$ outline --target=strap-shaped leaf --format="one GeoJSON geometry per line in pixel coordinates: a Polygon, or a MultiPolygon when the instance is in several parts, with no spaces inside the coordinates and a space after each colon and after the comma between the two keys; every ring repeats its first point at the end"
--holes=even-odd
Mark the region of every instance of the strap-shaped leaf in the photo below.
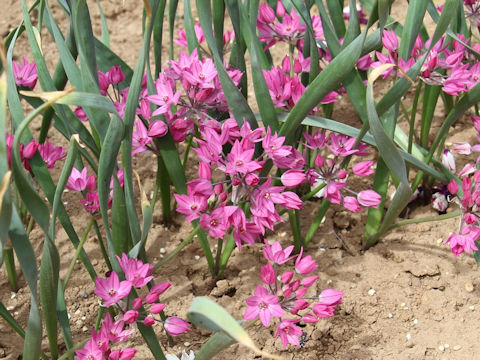
{"type": "Polygon", "coordinates": [[[224,308],[206,297],[196,297],[193,302],[188,311],[187,316],[190,321],[197,326],[216,332],[221,331],[225,333],[237,342],[247,347],[259,355],[274,359],[281,359],[281,357],[275,356],[262,351],[256,346],[245,330],[224,308]]]}
{"type": "MultiPolygon", "coordinates": [[[[11,174],[8,168],[6,144],[6,137],[3,135],[0,138],[0,243],[0,265],[3,258],[3,246],[7,240],[12,208],[10,197],[9,186],[11,174]]],[[[5,72],[0,77],[0,134],[5,134],[6,134],[7,114],[7,85],[6,76],[5,72]]]]}
{"type": "Polygon", "coordinates": [[[99,0],[96,0],[97,6],[99,11],[101,23],[101,41],[106,47],[110,47],[110,36],[106,19],[101,5],[99,0]]]}
{"type": "Polygon", "coordinates": [[[37,290],[37,277],[38,275],[36,263],[36,257],[20,218],[15,207],[12,210],[12,219],[9,230],[9,235],[21,268],[31,292],[30,311],[25,334],[25,339],[23,349],[23,358],[29,360],[37,360],[40,355],[42,336],[42,322],[37,300],[38,295],[37,290]]]}
{"type": "Polygon", "coordinates": [[[401,39],[401,42],[399,46],[399,56],[404,59],[407,59],[410,55],[413,46],[423,24],[428,2],[424,0],[411,0],[408,5],[408,8],[405,22],[403,28],[401,39]]]}
{"type": "Polygon", "coordinates": [[[168,19],[169,25],[169,59],[173,59],[174,56],[173,51],[174,41],[173,43],[174,35],[175,23],[176,13],[177,15],[178,0],[170,0],[169,3],[168,19]]]}
{"type": "MultiPolygon", "coordinates": [[[[261,49],[260,43],[256,34],[254,25],[252,25],[252,20],[248,18],[248,12],[246,7],[240,3],[238,5],[240,12],[242,34],[246,43],[250,54],[251,60],[252,79],[257,102],[263,123],[271,128],[272,132],[276,132],[279,127],[276,111],[273,104],[267,84],[263,75],[263,70],[268,68],[268,63],[263,51],[261,49]]],[[[258,1],[252,1],[252,3],[256,3],[258,7],[258,1]]]]}

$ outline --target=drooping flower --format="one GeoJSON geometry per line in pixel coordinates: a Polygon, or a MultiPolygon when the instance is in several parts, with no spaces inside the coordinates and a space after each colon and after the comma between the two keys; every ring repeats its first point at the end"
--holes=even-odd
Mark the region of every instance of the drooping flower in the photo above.
{"type": "Polygon", "coordinates": [[[15,61],[12,62],[12,67],[15,83],[19,86],[24,86],[32,89],[35,87],[38,77],[36,64],[34,61],[28,64],[27,58],[23,57],[21,66],[15,61]]]}
{"type": "Polygon", "coordinates": [[[303,334],[299,327],[294,324],[299,322],[299,319],[285,319],[278,324],[274,337],[280,337],[283,347],[286,348],[290,344],[297,346],[301,345],[299,341],[299,336],[303,334]]]}
{"type": "Polygon", "coordinates": [[[188,331],[191,331],[190,324],[186,321],[180,318],[171,316],[166,319],[164,323],[164,327],[168,334],[172,336],[177,336],[182,334],[188,331]]]}

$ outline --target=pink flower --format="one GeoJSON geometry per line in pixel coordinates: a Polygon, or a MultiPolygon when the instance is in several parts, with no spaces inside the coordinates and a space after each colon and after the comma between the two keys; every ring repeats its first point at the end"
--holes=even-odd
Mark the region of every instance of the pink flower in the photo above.
{"type": "Polygon", "coordinates": [[[36,65],[34,61],[32,63],[28,63],[26,58],[23,57],[21,66],[15,61],[13,61],[12,66],[13,73],[17,86],[23,86],[32,89],[35,87],[38,77],[36,65]]]}
{"type": "Polygon", "coordinates": [[[459,187],[455,179],[451,179],[448,185],[448,189],[450,193],[454,195],[458,193],[459,187]]]}
{"type": "Polygon", "coordinates": [[[286,348],[289,343],[296,346],[300,346],[299,340],[299,336],[303,334],[299,327],[294,324],[300,320],[290,319],[284,319],[278,325],[275,333],[275,337],[280,337],[283,347],[286,348]]]}
{"type": "Polygon", "coordinates": [[[48,169],[53,168],[56,162],[57,161],[64,158],[66,155],[66,149],[60,146],[55,148],[52,143],[47,140],[45,143],[38,145],[38,149],[48,169]]]}
{"type": "Polygon", "coordinates": [[[225,173],[231,175],[238,173],[244,174],[255,171],[259,170],[262,166],[258,163],[251,159],[254,153],[254,149],[243,150],[240,142],[236,141],[235,142],[231,150],[227,156],[227,160],[225,173]]]}
{"type": "Polygon", "coordinates": [[[289,258],[289,256],[295,247],[292,245],[282,250],[281,244],[277,241],[272,245],[266,244],[263,248],[263,253],[265,258],[270,261],[277,264],[282,264],[290,260],[295,256],[289,258]]]}
{"type": "Polygon", "coordinates": [[[134,323],[137,319],[139,315],[139,312],[136,310],[127,310],[123,316],[123,320],[128,324],[134,323]]]}
{"type": "Polygon", "coordinates": [[[75,351],[76,356],[75,360],[104,360],[103,354],[102,352],[98,347],[96,343],[92,338],[86,343],[82,349],[78,350],[75,351]]]}
{"type": "Polygon", "coordinates": [[[110,353],[108,357],[109,360],[130,360],[134,357],[138,350],[131,348],[127,348],[122,350],[118,349],[111,352],[110,353]]]}
{"type": "Polygon", "coordinates": [[[85,199],[80,200],[86,211],[93,214],[94,213],[99,209],[99,204],[98,193],[96,192],[88,192],[86,195],[85,199]]]}
{"type": "Polygon", "coordinates": [[[373,161],[362,161],[353,166],[353,171],[355,175],[360,176],[369,176],[375,172],[371,169],[374,163],[373,161]]]}
{"type": "Polygon", "coordinates": [[[359,204],[359,203],[355,197],[350,196],[346,196],[345,198],[344,196],[343,203],[344,207],[353,212],[357,212],[361,210],[362,209],[359,204]]]}
{"type": "Polygon", "coordinates": [[[260,268],[261,272],[260,279],[266,284],[274,284],[276,280],[276,276],[275,271],[273,267],[270,262],[260,268]]]}
{"type": "Polygon", "coordinates": [[[187,215],[186,221],[190,222],[200,217],[202,212],[206,209],[207,205],[207,199],[203,196],[192,195],[178,194],[173,194],[177,202],[177,212],[187,215]]]}
{"type": "Polygon", "coordinates": [[[83,122],[89,121],[88,120],[88,118],[85,112],[81,107],[78,107],[74,110],[74,114],[83,122]]]}
{"type": "Polygon", "coordinates": [[[145,317],[144,321],[144,325],[147,326],[151,326],[155,323],[155,319],[149,316],[148,316],[146,317],[145,317]]]}
{"type": "Polygon", "coordinates": [[[150,123],[150,126],[147,135],[152,138],[165,136],[168,131],[168,127],[166,123],[165,122],[161,120],[157,120],[150,123]]]}
{"type": "Polygon", "coordinates": [[[108,307],[119,302],[119,301],[128,296],[131,290],[132,286],[131,281],[119,281],[118,275],[114,272],[112,272],[109,278],[105,279],[96,277],[96,289],[94,292],[95,294],[104,300],[103,303],[105,307],[108,307]]]}
{"type": "Polygon", "coordinates": [[[167,113],[170,109],[171,105],[177,105],[180,97],[180,92],[174,92],[170,82],[164,82],[159,79],[155,84],[156,88],[157,94],[152,95],[148,96],[148,100],[154,104],[159,106],[159,108],[153,112],[152,116],[163,114],[167,113]]]}
{"type": "Polygon", "coordinates": [[[443,165],[450,171],[453,173],[457,172],[456,171],[456,166],[455,159],[452,153],[447,149],[445,149],[442,155],[442,156],[441,160],[443,165]]]}
{"type": "Polygon", "coordinates": [[[385,48],[391,53],[395,52],[398,48],[398,40],[396,35],[393,29],[388,30],[383,30],[382,42],[385,48]]]}
{"type": "Polygon", "coordinates": [[[473,250],[478,251],[478,248],[476,246],[475,241],[479,239],[480,235],[480,228],[471,226],[465,226],[462,230],[461,234],[454,233],[449,236],[443,243],[444,245],[448,243],[454,256],[456,257],[460,254],[464,252],[470,253],[473,250]]]}
{"type": "Polygon", "coordinates": [[[315,314],[316,315],[320,318],[326,318],[330,317],[334,315],[334,306],[331,306],[326,304],[320,303],[318,303],[313,306],[313,310],[315,314]]]}
{"type": "Polygon", "coordinates": [[[295,262],[295,268],[296,272],[303,275],[312,273],[314,271],[318,268],[318,266],[315,260],[309,255],[305,257],[302,258],[303,251],[303,247],[302,246],[300,253],[297,258],[295,262]]]}
{"type": "Polygon", "coordinates": [[[282,184],[289,188],[294,188],[304,182],[306,177],[305,173],[303,171],[291,169],[282,174],[281,178],[282,184]]]}
{"type": "Polygon", "coordinates": [[[168,334],[172,336],[177,336],[191,330],[190,325],[188,322],[180,318],[176,317],[169,317],[165,320],[164,325],[164,327],[168,334]]]}
{"type": "Polygon", "coordinates": [[[244,316],[244,320],[251,320],[256,319],[258,316],[264,326],[269,326],[272,316],[281,318],[280,317],[284,316],[284,311],[278,303],[278,296],[270,294],[262,285],[258,285],[254,292],[255,296],[250,297],[246,299],[248,305],[244,316]]]}
{"type": "Polygon", "coordinates": [[[111,67],[107,74],[109,83],[112,84],[118,84],[123,81],[125,80],[125,75],[121,69],[122,68],[118,65],[115,65],[111,67]]]}
{"type": "Polygon", "coordinates": [[[371,207],[377,208],[381,201],[381,197],[379,194],[372,190],[365,190],[358,193],[357,198],[358,201],[362,206],[371,207]]]}
{"type": "Polygon", "coordinates": [[[33,157],[37,151],[39,144],[35,140],[31,140],[23,149],[22,154],[25,159],[29,159],[33,158],[33,157]]]}
{"type": "Polygon", "coordinates": [[[341,291],[333,289],[326,289],[321,292],[321,293],[319,297],[319,300],[321,304],[332,306],[336,306],[342,303],[344,293],[341,291]]]}
{"type": "Polygon", "coordinates": [[[153,304],[150,309],[150,312],[154,314],[157,314],[164,310],[166,306],[165,304],[157,303],[158,304],[153,304]]]}
{"type": "Polygon", "coordinates": [[[72,168],[72,171],[68,179],[66,186],[67,189],[74,191],[81,191],[85,190],[87,183],[87,169],[86,167],[81,170],[80,172],[77,168],[72,168]]]}
{"type": "Polygon", "coordinates": [[[125,275],[126,280],[130,282],[133,287],[140,288],[144,286],[153,279],[153,276],[149,276],[153,270],[153,266],[148,264],[144,264],[141,260],[136,259],[127,257],[126,253],[122,253],[122,258],[116,256],[121,268],[125,275]]]}

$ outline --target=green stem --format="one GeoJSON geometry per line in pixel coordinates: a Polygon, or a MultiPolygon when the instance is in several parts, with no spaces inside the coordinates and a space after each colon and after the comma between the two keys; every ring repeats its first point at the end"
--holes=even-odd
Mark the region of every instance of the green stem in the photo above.
{"type": "Polygon", "coordinates": [[[298,211],[292,210],[288,210],[289,220],[294,240],[294,251],[295,253],[299,253],[302,246],[303,245],[300,230],[300,226],[298,214],[298,211]]]}
{"type": "Polygon", "coordinates": [[[9,247],[8,249],[5,245],[3,253],[3,258],[8,278],[12,291],[17,292],[18,288],[18,283],[16,271],[15,266],[15,260],[14,255],[13,248],[9,247]]]}
{"type": "Polygon", "coordinates": [[[158,269],[160,267],[164,265],[174,258],[177,254],[187,246],[200,231],[202,226],[198,225],[197,226],[189,235],[186,239],[184,239],[180,245],[166,257],[159,261],[154,267],[154,271],[158,269]]]}
{"type": "Polygon", "coordinates": [[[217,244],[217,249],[216,254],[215,265],[214,272],[216,278],[218,274],[220,269],[220,264],[222,251],[223,245],[223,239],[221,238],[219,238],[217,244]]]}
{"type": "Polygon", "coordinates": [[[35,220],[34,220],[33,216],[31,216],[28,224],[26,232],[27,232],[27,236],[29,236],[35,224],[35,220]]]}
{"type": "Polygon", "coordinates": [[[97,235],[98,241],[102,254],[103,257],[106,263],[109,270],[112,270],[112,266],[103,240],[97,221],[95,219],[94,224],[95,231],[97,235]]]}
{"type": "Polygon", "coordinates": [[[426,217],[415,219],[410,219],[399,221],[391,225],[390,226],[387,231],[389,231],[395,228],[402,226],[411,224],[415,224],[434,221],[439,221],[448,219],[460,216],[463,213],[459,210],[450,213],[441,215],[426,217]]]}
{"type": "Polygon", "coordinates": [[[186,167],[186,166],[188,159],[189,153],[192,146],[193,136],[194,135],[190,135],[188,140],[186,149],[184,155],[183,163],[182,163],[184,170],[186,167]]]}
{"type": "Polygon", "coordinates": [[[233,234],[230,234],[229,238],[221,255],[220,266],[219,272],[217,275],[216,279],[219,280],[223,278],[223,275],[227,265],[228,261],[231,256],[232,253],[236,246],[235,241],[233,237],[233,234]]]}
{"type": "MultiPolygon", "coordinates": [[[[409,127],[408,148],[408,153],[411,154],[412,152],[413,144],[414,132],[415,120],[417,109],[418,104],[419,96],[421,92],[423,82],[420,82],[417,87],[415,94],[411,112],[411,115],[409,123],[409,127]]],[[[407,178],[410,170],[410,166],[407,162],[407,178]]]]}
{"type": "Polygon", "coordinates": [[[66,352],[60,357],[59,356],[58,360],[65,360],[72,357],[74,354],[75,356],[75,351],[80,349],[83,348],[83,347],[89,339],[87,339],[79,343],[70,349],[66,352]]]}
{"type": "Polygon", "coordinates": [[[324,198],[311,225],[308,230],[306,235],[304,239],[304,246],[307,246],[312,239],[321,224],[322,221],[330,205],[330,202],[326,199],[324,198]]]}
{"type": "MultiPolygon", "coordinates": [[[[159,156],[157,159],[157,172],[155,188],[155,192],[156,192],[160,189],[162,208],[163,219],[168,225],[172,218],[170,205],[171,201],[170,186],[170,177],[164,162],[163,158],[159,156]]],[[[154,195],[156,201],[156,193],[154,195]]]]}
{"type": "Polygon", "coordinates": [[[95,220],[92,216],[91,220],[83,234],[82,238],[77,247],[74,256],[68,269],[67,272],[64,282],[63,286],[64,290],[65,291],[68,285],[69,280],[73,271],[75,264],[78,259],[88,236],[93,225],[95,221],[95,220]]]}

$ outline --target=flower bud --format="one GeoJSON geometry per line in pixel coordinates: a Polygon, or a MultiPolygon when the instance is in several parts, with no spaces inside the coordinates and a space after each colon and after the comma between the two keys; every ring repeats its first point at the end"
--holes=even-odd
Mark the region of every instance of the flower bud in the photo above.
{"type": "Polygon", "coordinates": [[[161,283],[157,284],[152,287],[151,292],[153,292],[157,293],[157,297],[158,296],[164,293],[171,285],[171,283],[169,282],[164,282],[166,283],[161,283]]]}
{"type": "Polygon", "coordinates": [[[142,305],[143,301],[141,297],[139,297],[135,298],[132,302],[132,307],[134,310],[138,310],[142,305]]]}
{"type": "Polygon", "coordinates": [[[319,277],[318,275],[314,275],[316,276],[311,276],[303,278],[301,282],[304,287],[308,287],[312,286],[319,277]]]}
{"type": "Polygon", "coordinates": [[[337,173],[337,177],[342,180],[346,178],[347,176],[347,171],[344,169],[340,169],[337,173]]]}
{"type": "Polygon", "coordinates": [[[278,0],[277,2],[276,13],[278,17],[283,18],[286,12],[286,10],[281,0],[278,0]]]}
{"type": "Polygon", "coordinates": [[[111,84],[117,84],[125,80],[125,75],[121,69],[122,68],[118,65],[113,65],[108,72],[108,79],[111,84]]]}
{"type": "Polygon", "coordinates": [[[218,184],[216,185],[215,185],[214,189],[214,193],[218,195],[223,192],[223,184],[218,184]]]}
{"type": "Polygon", "coordinates": [[[287,284],[291,281],[294,275],[294,272],[286,272],[280,276],[282,277],[280,278],[282,283],[287,284]]]}
{"type": "Polygon", "coordinates": [[[166,123],[161,120],[151,121],[150,124],[149,129],[147,133],[148,136],[154,138],[162,137],[166,135],[168,131],[168,127],[166,123]]]}
{"type": "Polygon", "coordinates": [[[227,193],[223,192],[218,195],[218,200],[221,202],[227,201],[226,200],[228,196],[227,193]]]}
{"type": "Polygon", "coordinates": [[[155,322],[154,318],[153,318],[149,316],[147,316],[144,320],[144,325],[147,326],[152,326],[155,322]]]}
{"type": "Polygon", "coordinates": [[[259,10],[259,20],[267,24],[272,23],[275,21],[275,14],[273,10],[267,3],[260,5],[259,10]]]}
{"type": "Polygon", "coordinates": [[[145,302],[148,304],[152,304],[157,302],[158,300],[159,294],[155,292],[149,292],[145,297],[145,302]]]}
{"type": "Polygon", "coordinates": [[[443,165],[450,171],[454,173],[456,172],[456,165],[454,157],[452,153],[447,149],[445,149],[442,155],[442,156],[441,160],[443,165]]]}
{"type": "Polygon", "coordinates": [[[259,182],[259,177],[258,175],[253,173],[248,173],[245,178],[245,182],[250,186],[256,186],[259,182]]]}
{"type": "Polygon", "coordinates": [[[233,177],[231,181],[233,186],[237,186],[241,184],[241,179],[240,179],[237,177],[233,177]]]}
{"type": "Polygon", "coordinates": [[[166,306],[165,304],[157,303],[158,304],[153,304],[150,309],[150,312],[154,314],[157,314],[164,310],[166,306]]]}
{"type": "Polygon", "coordinates": [[[447,187],[449,192],[454,195],[458,192],[459,188],[457,182],[453,179],[451,179],[447,187]]]}
{"type": "Polygon", "coordinates": [[[87,179],[87,181],[85,189],[88,191],[92,192],[96,191],[97,187],[95,175],[93,174],[91,174],[87,179]]]}
{"type": "Polygon", "coordinates": [[[314,161],[314,165],[319,168],[323,167],[324,166],[324,162],[325,162],[323,157],[319,154],[317,154],[314,161]]]}
{"type": "Polygon", "coordinates": [[[204,162],[200,162],[198,166],[198,171],[199,177],[205,179],[210,180],[212,175],[212,173],[211,168],[209,164],[204,162]]]}
{"type": "Polygon", "coordinates": [[[32,140],[24,147],[23,152],[23,157],[27,159],[31,159],[35,154],[38,148],[39,144],[34,140],[32,140]]]}
{"type": "Polygon", "coordinates": [[[130,324],[134,323],[137,319],[139,315],[138,311],[136,310],[129,310],[124,314],[123,319],[126,322],[124,323],[130,324]]]}

